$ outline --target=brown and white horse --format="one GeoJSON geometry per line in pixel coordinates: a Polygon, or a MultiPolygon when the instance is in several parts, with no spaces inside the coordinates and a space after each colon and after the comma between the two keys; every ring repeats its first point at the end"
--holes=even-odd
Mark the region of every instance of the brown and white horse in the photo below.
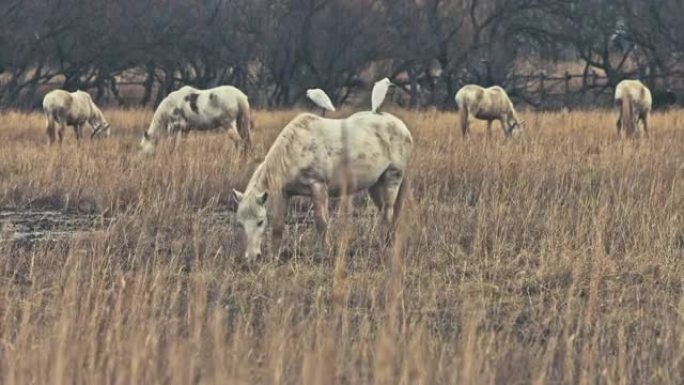
{"type": "Polygon", "coordinates": [[[169,94],[160,104],[156,110],[149,128],[144,132],[141,144],[143,151],[150,152],[154,150],[158,135],[163,132],[172,133],[186,133],[192,130],[200,130],[227,129],[229,137],[238,144],[241,140],[246,148],[251,147],[251,135],[250,131],[251,121],[250,105],[247,96],[234,86],[222,86],[205,90],[200,90],[189,86],[185,86],[180,89],[169,94]]]}

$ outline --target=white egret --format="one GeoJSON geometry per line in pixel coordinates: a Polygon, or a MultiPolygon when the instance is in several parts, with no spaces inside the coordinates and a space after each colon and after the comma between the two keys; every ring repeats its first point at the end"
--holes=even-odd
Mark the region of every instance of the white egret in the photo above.
{"type": "Polygon", "coordinates": [[[330,98],[322,89],[317,88],[315,89],[307,89],[306,96],[319,107],[322,109],[322,116],[324,116],[326,111],[334,112],[335,108],[330,98]]]}
{"type": "Polygon", "coordinates": [[[379,109],[383,103],[387,93],[390,86],[395,86],[388,78],[384,78],[376,82],[373,88],[372,93],[372,112],[376,113],[380,113],[379,109]]]}

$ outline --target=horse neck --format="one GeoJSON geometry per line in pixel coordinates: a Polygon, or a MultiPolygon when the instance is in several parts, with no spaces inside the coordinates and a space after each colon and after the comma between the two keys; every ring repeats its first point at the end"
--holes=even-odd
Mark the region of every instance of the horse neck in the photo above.
{"type": "Polygon", "coordinates": [[[284,186],[287,182],[291,168],[286,156],[282,152],[278,142],[273,149],[269,150],[264,160],[255,171],[247,186],[246,193],[251,192],[258,194],[264,192],[268,192],[273,195],[277,195],[282,193],[284,186]]]}
{"type": "Polygon", "coordinates": [[[165,118],[165,112],[160,108],[158,108],[155,112],[152,119],[151,123],[146,132],[147,134],[151,136],[155,135],[157,131],[160,127],[164,125],[166,119],[165,118]]]}
{"type": "Polygon", "coordinates": [[[512,102],[509,101],[510,114],[513,119],[514,119],[516,123],[520,122],[517,112],[514,107],[512,103],[512,102]]]}
{"type": "Polygon", "coordinates": [[[102,112],[98,107],[93,104],[91,107],[92,108],[91,117],[91,121],[95,123],[102,124],[107,124],[107,122],[102,112]]]}

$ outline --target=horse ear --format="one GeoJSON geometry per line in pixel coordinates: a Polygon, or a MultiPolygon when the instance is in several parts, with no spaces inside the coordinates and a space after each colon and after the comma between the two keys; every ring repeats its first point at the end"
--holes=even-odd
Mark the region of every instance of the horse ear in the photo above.
{"type": "Polygon", "coordinates": [[[234,189],[232,191],[233,200],[238,204],[242,201],[243,197],[243,193],[240,192],[234,189]]]}
{"type": "Polygon", "coordinates": [[[268,199],[268,193],[266,192],[261,193],[263,194],[257,195],[257,203],[261,204],[259,205],[264,205],[268,199]]]}

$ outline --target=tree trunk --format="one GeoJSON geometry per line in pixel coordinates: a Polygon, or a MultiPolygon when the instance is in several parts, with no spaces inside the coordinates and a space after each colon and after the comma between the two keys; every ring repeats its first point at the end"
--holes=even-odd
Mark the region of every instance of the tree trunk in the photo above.
{"type": "Polygon", "coordinates": [[[146,66],[146,77],[143,84],[144,86],[144,93],[142,99],[140,102],[140,106],[145,106],[149,103],[152,96],[153,89],[155,82],[155,71],[156,67],[153,61],[149,61],[146,66]]]}

